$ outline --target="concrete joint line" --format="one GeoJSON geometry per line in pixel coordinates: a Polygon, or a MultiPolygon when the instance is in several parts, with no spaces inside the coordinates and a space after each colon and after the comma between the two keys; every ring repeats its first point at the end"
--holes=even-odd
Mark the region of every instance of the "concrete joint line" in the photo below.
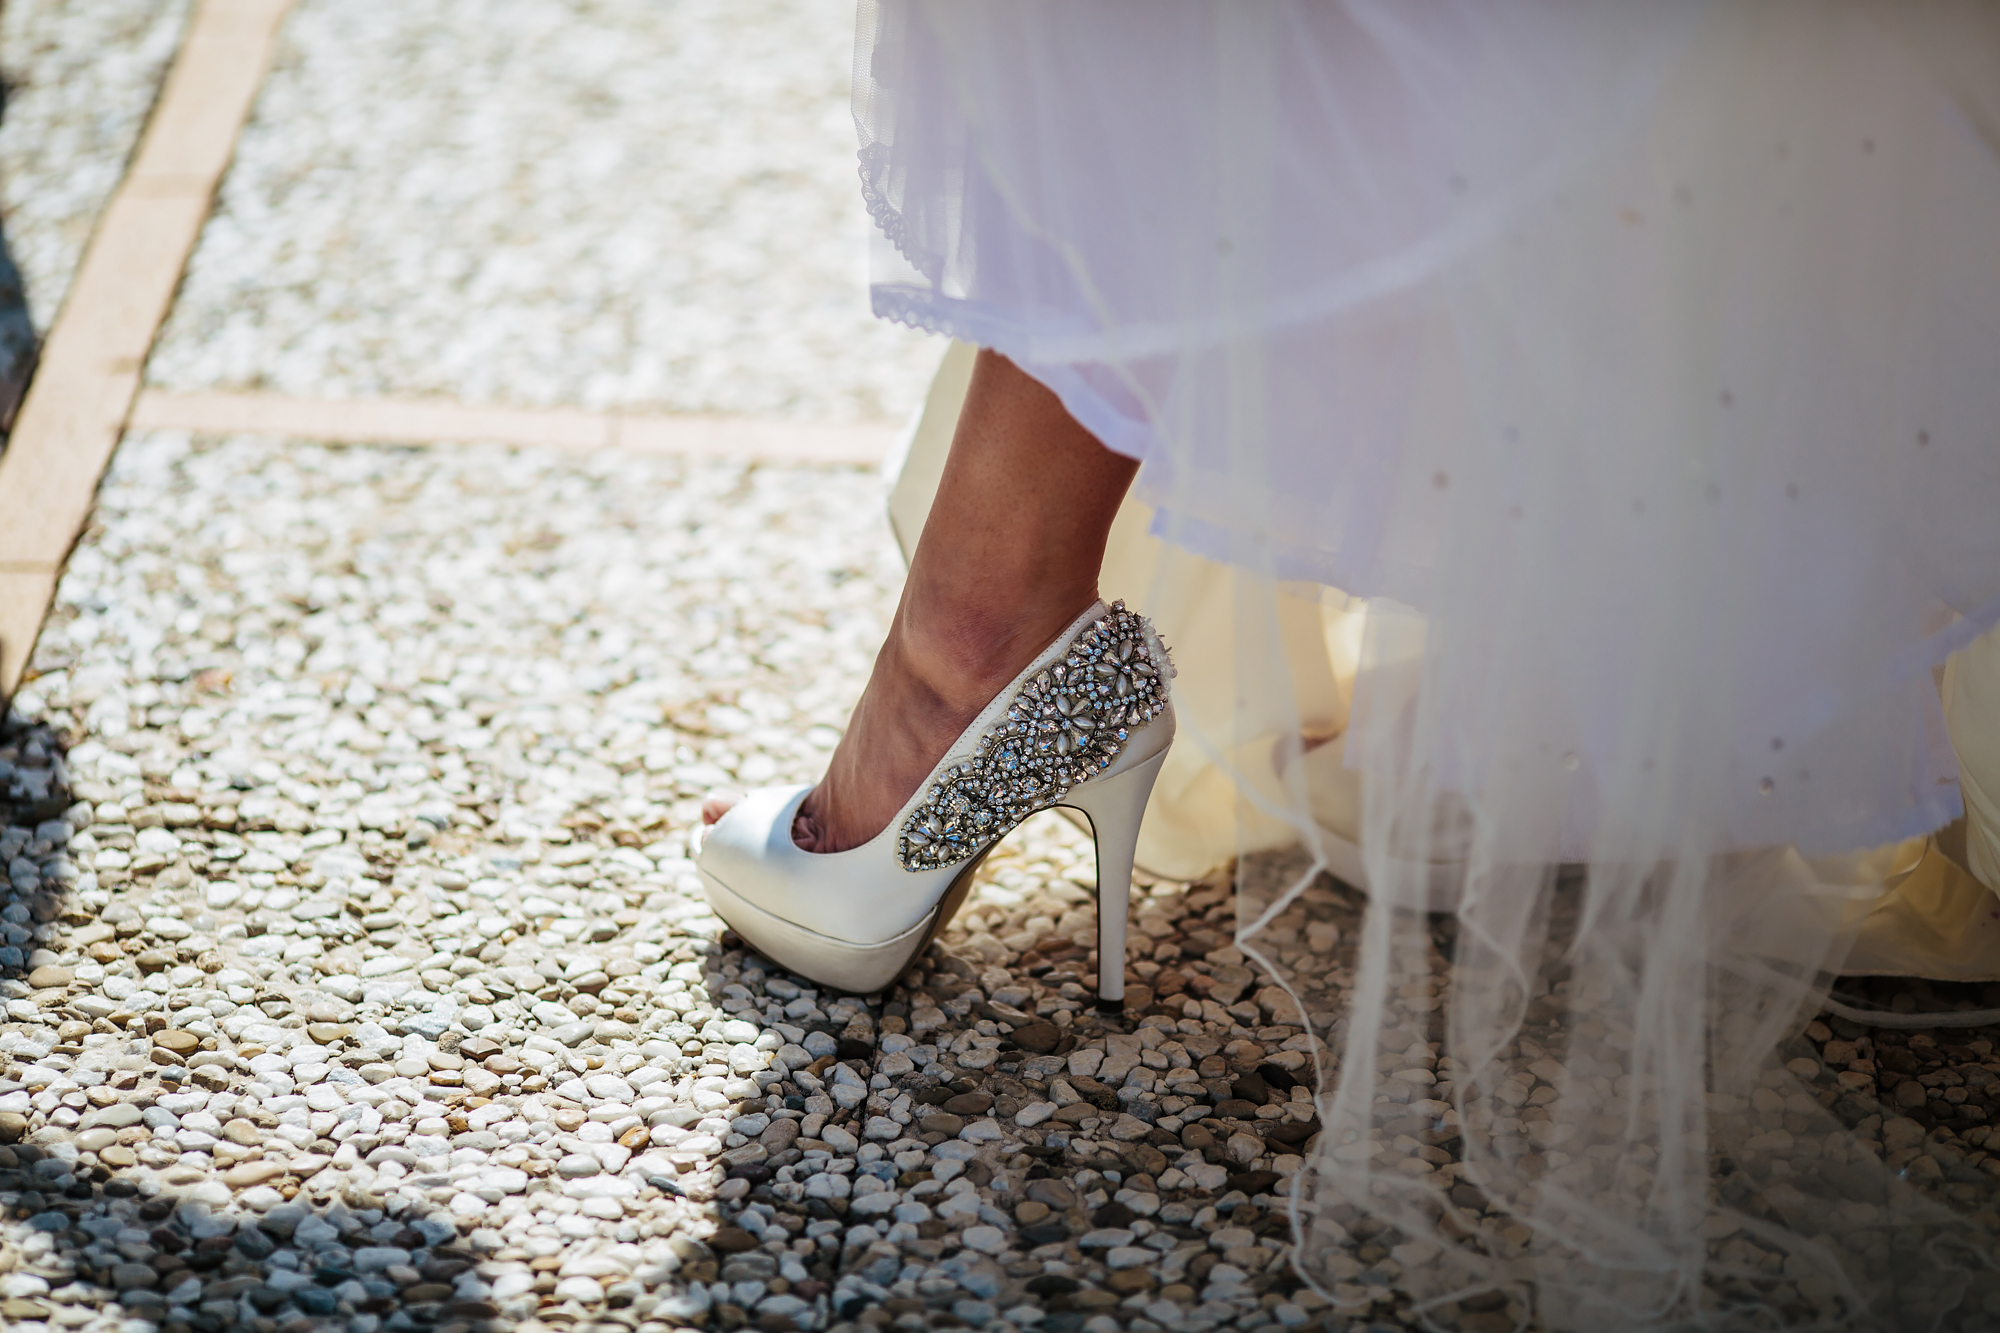
{"type": "Polygon", "coordinates": [[[209,204],[261,82],[288,0],[200,0],[126,175],[101,218],[45,346],[38,370],[0,463],[0,700],[17,687],[50,602],[58,573],[87,520],[98,483],[122,432],[138,388],[140,371],[209,210],[209,204]]]}
{"type": "Polygon", "coordinates": [[[601,413],[565,408],[531,409],[470,406],[446,399],[316,400],[261,393],[215,391],[178,393],[149,389],[140,394],[129,423],[133,429],[181,429],[203,434],[256,434],[304,439],[323,443],[420,445],[478,443],[584,451],[610,449],[659,455],[803,463],[879,465],[890,451],[897,429],[883,424],[839,424],[700,415],[601,413]]]}

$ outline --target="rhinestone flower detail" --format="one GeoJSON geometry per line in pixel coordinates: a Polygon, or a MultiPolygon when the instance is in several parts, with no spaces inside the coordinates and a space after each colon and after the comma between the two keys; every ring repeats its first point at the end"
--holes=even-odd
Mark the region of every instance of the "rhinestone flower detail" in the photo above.
{"type": "Polygon", "coordinates": [[[1141,617],[1119,602],[1077,635],[1061,658],[1020,687],[1003,718],[980,738],[973,756],[944,770],[900,828],[897,847],[900,864],[913,873],[962,862],[1034,813],[1060,803],[1072,788],[1112,765],[1132,731],[1165,709],[1165,677],[1172,669],[1141,617]]]}

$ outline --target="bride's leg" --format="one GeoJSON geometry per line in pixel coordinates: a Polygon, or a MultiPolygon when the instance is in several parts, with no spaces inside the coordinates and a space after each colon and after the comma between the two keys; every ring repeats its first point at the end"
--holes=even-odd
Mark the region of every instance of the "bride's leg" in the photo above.
{"type": "MultiPolygon", "coordinates": [[[[1106,449],[1068,414],[1054,394],[994,352],[980,352],[944,471],[886,641],[825,777],[803,803],[793,838],[808,850],[838,852],[879,834],[985,703],[1097,597],[1097,580],[1111,523],[1137,469],[1135,461],[1106,449]]],[[[702,813],[712,823],[729,809],[729,798],[712,798],[702,813]]]]}

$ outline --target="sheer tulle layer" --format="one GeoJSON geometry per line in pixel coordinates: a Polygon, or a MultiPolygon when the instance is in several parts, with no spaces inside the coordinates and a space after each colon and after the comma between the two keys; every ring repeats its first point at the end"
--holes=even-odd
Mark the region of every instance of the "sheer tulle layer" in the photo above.
{"type": "MultiPolygon", "coordinates": [[[[1366,1271],[1440,1305],[1497,1285],[1519,1290],[1540,1322],[1572,1328],[1930,1325],[1989,1318],[1964,1290],[1963,1228],[1880,1166],[1882,1117],[1801,1084],[1774,1059],[1848,943],[1838,915],[1801,912],[1835,856],[1934,829],[1961,809],[1933,668],[2000,616],[2000,48],[2000,10],[1972,3],[1573,5],[1469,3],[880,5],[863,12],[856,96],[865,190],[884,237],[874,292],[879,312],[1001,349],[1032,370],[1109,446],[1137,455],[1157,534],[1232,566],[1226,670],[1240,715],[1185,734],[1235,785],[1247,840],[1289,824],[1308,853],[1293,877],[1243,888],[1244,945],[1278,965],[1328,852],[1312,815],[1322,685],[1292,632],[1301,579],[1371,598],[1341,755],[1361,781],[1361,851],[1372,896],[1322,1093],[1326,1126],[1303,1199],[1302,1268],[1349,1299],[1370,1245],[1396,1256],[1366,1271]],[[1440,862],[1461,866],[1448,949],[1428,916],[1440,862]],[[1279,758],[1254,773],[1233,758],[1248,737],[1279,758]]],[[[1164,580],[1143,598],[1155,615],[1191,591],[1164,580]]]]}

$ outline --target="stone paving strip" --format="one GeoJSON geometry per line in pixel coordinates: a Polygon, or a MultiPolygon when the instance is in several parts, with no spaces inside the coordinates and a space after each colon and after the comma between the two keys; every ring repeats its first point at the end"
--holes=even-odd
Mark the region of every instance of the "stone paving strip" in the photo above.
{"type": "Polygon", "coordinates": [[[580,410],[470,407],[442,400],[297,400],[276,395],[218,392],[173,393],[155,389],[140,393],[128,423],[135,429],[180,429],[206,434],[249,433],[290,436],[334,443],[492,443],[580,450],[618,449],[646,453],[756,461],[879,464],[894,451],[898,429],[885,423],[855,423],[672,414],[592,413],[580,410]]]}
{"type": "Polygon", "coordinates": [[[255,390],[302,398],[449,398],[467,404],[900,421],[918,404],[941,349],[937,341],[870,317],[864,285],[868,223],[860,196],[848,90],[853,6],[776,0],[301,0],[287,22],[279,53],[149,368],[149,384],[174,391],[255,390]]]}
{"type": "Polygon", "coordinates": [[[44,341],[37,370],[0,456],[0,697],[11,695],[50,601],[62,564],[87,519],[99,479],[121,436],[148,354],[226,165],[237,128],[249,110],[288,0],[204,0],[195,12],[125,175],[105,205],[56,323],[44,341]]]}

